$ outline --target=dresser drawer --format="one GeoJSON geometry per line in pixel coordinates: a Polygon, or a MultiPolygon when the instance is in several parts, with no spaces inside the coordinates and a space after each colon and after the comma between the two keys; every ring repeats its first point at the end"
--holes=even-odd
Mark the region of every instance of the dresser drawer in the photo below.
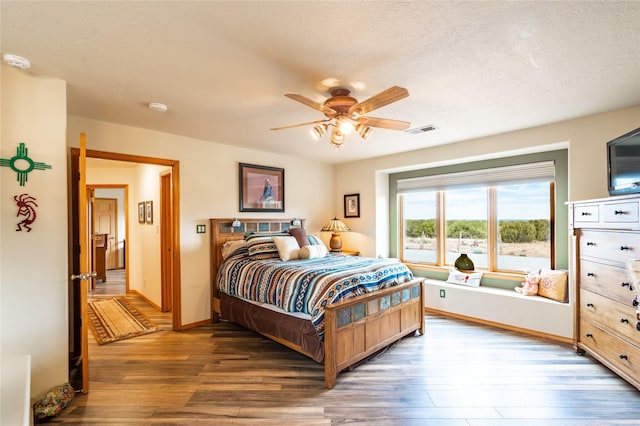
{"type": "Polygon", "coordinates": [[[592,352],[600,355],[600,357],[605,358],[609,366],[631,377],[637,382],[640,378],[640,348],[629,343],[610,334],[599,328],[595,325],[584,320],[580,320],[580,346],[592,352]]]}
{"type": "Polygon", "coordinates": [[[602,221],[605,223],[637,223],[639,220],[639,202],[635,201],[626,202],[605,204],[602,207],[602,221]]]}
{"type": "Polygon", "coordinates": [[[640,237],[637,233],[627,232],[614,232],[585,230],[581,233],[579,241],[580,257],[584,256],[595,257],[623,263],[630,259],[635,259],[640,258],[640,237]]]}
{"type": "Polygon", "coordinates": [[[603,264],[587,260],[580,260],[580,288],[592,291],[617,301],[627,306],[631,306],[635,293],[630,280],[628,278],[625,269],[618,267],[603,264]]]}
{"type": "Polygon", "coordinates": [[[599,205],[576,205],[574,209],[574,227],[582,227],[582,223],[587,225],[599,222],[599,205]]]}
{"type": "Polygon", "coordinates": [[[635,308],[623,304],[612,300],[600,295],[583,289],[580,292],[580,314],[581,318],[588,322],[596,324],[603,329],[623,337],[637,345],[640,346],[640,331],[636,329],[637,316],[635,308]]]}

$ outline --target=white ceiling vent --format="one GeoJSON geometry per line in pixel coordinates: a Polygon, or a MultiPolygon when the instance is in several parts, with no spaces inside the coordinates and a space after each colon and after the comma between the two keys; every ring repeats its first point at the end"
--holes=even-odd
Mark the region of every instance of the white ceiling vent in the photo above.
{"type": "Polygon", "coordinates": [[[425,125],[415,128],[406,130],[405,132],[408,133],[413,134],[417,134],[424,133],[438,129],[437,128],[437,127],[433,125],[425,125]]]}

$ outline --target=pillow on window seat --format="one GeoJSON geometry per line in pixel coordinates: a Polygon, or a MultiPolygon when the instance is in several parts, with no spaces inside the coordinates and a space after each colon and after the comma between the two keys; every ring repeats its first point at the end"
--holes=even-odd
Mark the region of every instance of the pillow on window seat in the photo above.
{"type": "Polygon", "coordinates": [[[567,275],[566,271],[554,270],[541,270],[540,275],[540,279],[538,291],[538,295],[561,302],[568,302],[567,279],[567,275]]]}

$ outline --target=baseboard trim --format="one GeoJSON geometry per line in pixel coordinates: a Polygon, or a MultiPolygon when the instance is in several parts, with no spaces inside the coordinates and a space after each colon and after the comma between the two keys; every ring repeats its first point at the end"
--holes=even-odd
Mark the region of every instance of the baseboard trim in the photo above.
{"type": "Polygon", "coordinates": [[[532,336],[554,341],[573,345],[574,343],[573,339],[561,336],[554,335],[533,330],[513,326],[477,318],[431,308],[425,307],[423,312],[455,318],[483,325],[489,326],[532,336]]]}

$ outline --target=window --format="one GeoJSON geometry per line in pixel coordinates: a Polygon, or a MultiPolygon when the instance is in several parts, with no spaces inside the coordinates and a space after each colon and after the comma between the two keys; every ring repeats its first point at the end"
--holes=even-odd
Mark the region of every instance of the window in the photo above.
{"type": "Polygon", "coordinates": [[[499,272],[524,272],[554,267],[553,233],[554,203],[554,162],[545,162],[396,180],[399,198],[399,216],[400,256],[403,261],[438,266],[452,266],[459,255],[464,252],[472,259],[476,268],[499,272]]]}

